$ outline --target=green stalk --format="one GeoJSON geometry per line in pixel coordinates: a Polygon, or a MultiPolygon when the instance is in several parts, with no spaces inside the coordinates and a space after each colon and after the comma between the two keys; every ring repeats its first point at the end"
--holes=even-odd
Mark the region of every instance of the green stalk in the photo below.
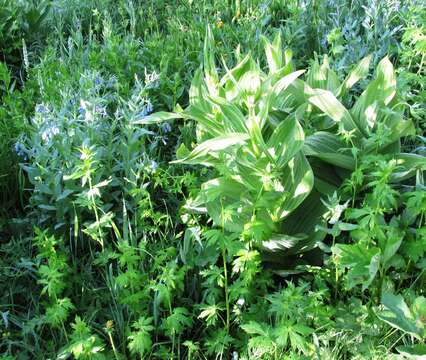
{"type": "MultiPolygon", "coordinates": [[[[224,289],[225,293],[226,313],[226,321],[225,325],[227,334],[229,334],[230,324],[230,308],[229,304],[228,283],[228,275],[227,268],[226,255],[226,251],[224,246],[222,246],[222,257],[224,269],[224,289]]],[[[221,216],[222,228],[223,236],[225,236],[224,229],[224,218],[223,209],[223,205],[222,203],[221,210],[221,216]]]]}
{"type": "Polygon", "coordinates": [[[227,334],[229,334],[230,322],[230,308],[229,304],[228,285],[228,276],[227,272],[226,255],[225,249],[223,247],[222,251],[222,255],[224,267],[224,289],[225,293],[226,311],[226,328],[227,334]]]}
{"type": "Polygon", "coordinates": [[[106,332],[108,333],[109,340],[111,344],[111,346],[113,350],[114,356],[116,360],[120,360],[118,353],[113,340],[112,336],[111,331],[106,332]]]}
{"type": "MultiPolygon", "coordinates": [[[[93,195],[91,195],[91,199],[94,210],[95,218],[98,225],[97,227],[99,239],[102,249],[103,252],[104,250],[104,243],[101,232],[99,226],[99,218],[97,208],[97,206],[93,195]]],[[[91,192],[93,188],[92,185],[92,183],[91,176],[89,175],[88,179],[89,183],[89,188],[91,192]]]]}

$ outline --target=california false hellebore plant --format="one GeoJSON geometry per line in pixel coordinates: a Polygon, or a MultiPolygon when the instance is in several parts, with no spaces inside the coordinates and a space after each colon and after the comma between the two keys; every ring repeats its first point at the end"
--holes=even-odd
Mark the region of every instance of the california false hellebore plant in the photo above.
{"type": "Polygon", "coordinates": [[[197,122],[197,145],[191,152],[182,144],[177,151],[177,163],[214,167],[220,176],[204,183],[197,198],[187,205],[189,209],[208,213],[216,225],[229,232],[243,233],[244,239],[261,245],[268,255],[285,251],[287,255],[302,253],[315,248],[325,235],[317,226],[326,210],[320,200],[334,192],[356,167],[356,157],[361,153],[377,152],[390,154],[399,162],[400,170],[395,176],[395,180],[405,179],[426,165],[424,158],[400,153],[400,137],[412,134],[414,129],[410,121],[403,120],[400,107],[395,102],[396,84],[393,66],[386,57],[379,64],[374,78],[349,111],[338,100],[356,83],[368,74],[369,58],[363,59],[340,85],[336,74],[329,67],[326,60],[323,65],[314,64],[307,74],[305,82],[299,78],[305,71],[294,71],[291,50],[282,51],[280,35],[271,43],[264,37],[265,51],[269,70],[266,74],[249,54],[239,59],[238,64],[230,71],[224,62],[225,75],[219,79],[214,60],[214,39],[208,27],[204,47],[204,75],[201,68],[195,74],[189,94],[190,104],[185,110],[179,109],[174,113],[158,112],[134,122],[145,125],[181,118],[197,122]],[[300,122],[308,123],[314,134],[306,137],[300,122]],[[377,145],[378,134],[386,141],[377,145]]]}

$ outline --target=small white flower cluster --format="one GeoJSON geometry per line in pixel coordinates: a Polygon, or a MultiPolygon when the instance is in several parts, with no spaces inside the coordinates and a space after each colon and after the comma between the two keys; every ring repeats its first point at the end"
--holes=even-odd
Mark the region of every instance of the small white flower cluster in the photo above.
{"type": "Polygon", "coordinates": [[[52,123],[50,123],[41,131],[41,135],[42,139],[45,143],[49,143],[53,138],[55,136],[59,134],[60,132],[60,130],[58,126],[52,123]]]}
{"type": "Polygon", "coordinates": [[[160,75],[155,71],[151,72],[153,73],[148,73],[145,67],[145,88],[148,89],[155,89],[159,87],[159,85],[160,75]]]}

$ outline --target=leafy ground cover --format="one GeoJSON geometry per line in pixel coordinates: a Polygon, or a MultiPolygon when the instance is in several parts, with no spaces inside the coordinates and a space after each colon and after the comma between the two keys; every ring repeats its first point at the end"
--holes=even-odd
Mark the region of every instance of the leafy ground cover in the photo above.
{"type": "Polygon", "coordinates": [[[426,357],[426,260],[425,122],[426,14],[422,1],[273,0],[221,1],[30,1],[0,3],[0,204],[0,359],[421,359],[426,357]]]}

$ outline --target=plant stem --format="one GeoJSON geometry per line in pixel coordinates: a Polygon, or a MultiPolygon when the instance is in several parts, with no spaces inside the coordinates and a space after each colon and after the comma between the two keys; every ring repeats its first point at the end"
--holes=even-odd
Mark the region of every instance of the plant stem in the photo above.
{"type": "MultiPolygon", "coordinates": [[[[104,244],[101,232],[99,226],[100,226],[99,219],[96,202],[95,201],[94,196],[92,193],[91,196],[90,196],[94,210],[95,217],[97,224],[97,229],[100,243],[102,248],[102,251],[104,251],[104,244]]],[[[92,188],[92,183],[91,176],[89,176],[88,179],[90,191],[92,192],[93,186],[92,188]]]]}
{"type": "Polygon", "coordinates": [[[120,360],[118,353],[113,340],[112,336],[111,331],[107,331],[108,335],[114,355],[116,359],[116,360],[120,360]]]}
{"type": "Polygon", "coordinates": [[[228,284],[227,264],[226,261],[226,253],[224,247],[222,250],[222,254],[224,270],[224,289],[225,293],[226,311],[226,328],[227,334],[229,333],[230,323],[230,308],[229,303],[228,284]]]}

